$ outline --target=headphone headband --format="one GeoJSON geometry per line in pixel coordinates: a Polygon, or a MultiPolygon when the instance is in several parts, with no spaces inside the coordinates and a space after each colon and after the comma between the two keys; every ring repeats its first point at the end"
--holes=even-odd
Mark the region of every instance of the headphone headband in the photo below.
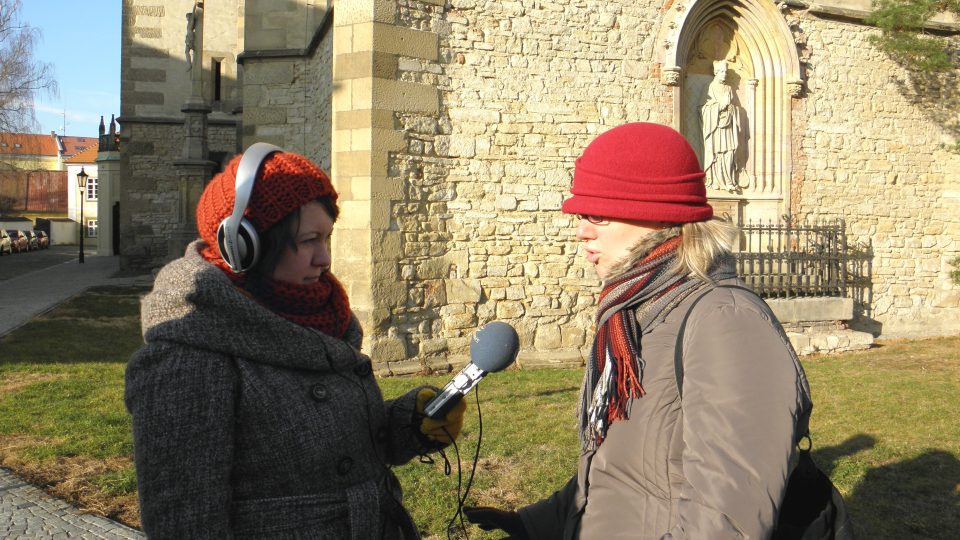
{"type": "Polygon", "coordinates": [[[235,188],[235,201],[233,213],[222,222],[218,236],[218,242],[222,257],[234,272],[238,273],[246,271],[255,263],[257,253],[256,245],[248,245],[240,239],[242,228],[252,229],[254,236],[254,244],[258,244],[255,229],[245,221],[243,216],[250,199],[255,181],[264,160],[270,155],[284,150],[274,145],[261,142],[257,142],[250,146],[243,155],[237,169],[235,188]],[[248,254],[254,254],[246,264],[244,264],[248,254]]]}

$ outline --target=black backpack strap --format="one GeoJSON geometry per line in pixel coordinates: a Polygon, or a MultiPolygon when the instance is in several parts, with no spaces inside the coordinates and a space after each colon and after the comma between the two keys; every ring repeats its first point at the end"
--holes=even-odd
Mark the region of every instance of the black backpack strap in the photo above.
{"type": "Polygon", "coordinates": [[[738,285],[717,285],[710,288],[695,299],[688,309],[682,320],[678,334],[675,349],[675,355],[674,357],[676,382],[680,396],[682,399],[683,387],[683,380],[684,370],[682,361],[683,347],[683,341],[686,325],[691,314],[698,303],[713,290],[718,288],[739,289],[745,290],[754,294],[757,294],[749,288],[738,285]]]}

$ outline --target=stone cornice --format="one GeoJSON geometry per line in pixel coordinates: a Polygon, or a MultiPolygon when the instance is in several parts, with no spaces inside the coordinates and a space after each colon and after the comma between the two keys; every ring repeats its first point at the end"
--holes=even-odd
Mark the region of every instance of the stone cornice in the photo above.
{"type": "MultiPolygon", "coordinates": [[[[120,125],[128,124],[151,124],[174,125],[183,125],[184,121],[184,116],[122,116],[115,119],[120,125]]],[[[236,126],[242,121],[238,118],[208,118],[208,124],[226,126],[236,126]]]]}
{"type": "Polygon", "coordinates": [[[334,10],[332,6],[325,14],[322,22],[316,31],[307,47],[296,49],[263,49],[245,50],[238,55],[236,61],[238,65],[242,65],[246,60],[267,59],[296,58],[311,57],[314,53],[323,39],[331,29],[333,24],[333,16],[334,10]]]}
{"type": "MultiPolygon", "coordinates": [[[[807,10],[811,14],[828,18],[844,19],[864,23],[864,19],[873,12],[861,9],[849,8],[845,8],[800,0],[784,0],[782,3],[790,7],[807,10]]],[[[925,29],[940,33],[949,34],[960,34],[960,23],[943,22],[935,21],[928,21],[924,26],[925,29]]]]}

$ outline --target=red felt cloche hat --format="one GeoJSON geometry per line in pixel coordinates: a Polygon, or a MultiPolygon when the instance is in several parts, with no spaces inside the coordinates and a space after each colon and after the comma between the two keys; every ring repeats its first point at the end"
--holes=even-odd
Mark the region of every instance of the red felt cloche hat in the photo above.
{"type": "Polygon", "coordinates": [[[590,143],[576,162],[570,198],[563,203],[562,209],[565,213],[589,215],[617,219],[679,223],[706,221],[713,217],[713,209],[707,202],[704,180],[705,174],[694,151],[682,135],[670,127],[652,123],[631,123],[616,127],[602,134],[590,143]]]}

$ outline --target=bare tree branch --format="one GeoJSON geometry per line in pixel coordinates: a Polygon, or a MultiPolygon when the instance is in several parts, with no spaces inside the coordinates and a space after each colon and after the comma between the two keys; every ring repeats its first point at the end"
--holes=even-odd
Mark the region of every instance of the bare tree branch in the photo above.
{"type": "Polygon", "coordinates": [[[41,35],[40,30],[21,23],[20,18],[21,0],[0,0],[0,132],[31,132],[37,129],[34,111],[34,98],[40,95],[58,96],[58,88],[52,64],[36,61],[33,55],[35,44],[41,35]]]}

